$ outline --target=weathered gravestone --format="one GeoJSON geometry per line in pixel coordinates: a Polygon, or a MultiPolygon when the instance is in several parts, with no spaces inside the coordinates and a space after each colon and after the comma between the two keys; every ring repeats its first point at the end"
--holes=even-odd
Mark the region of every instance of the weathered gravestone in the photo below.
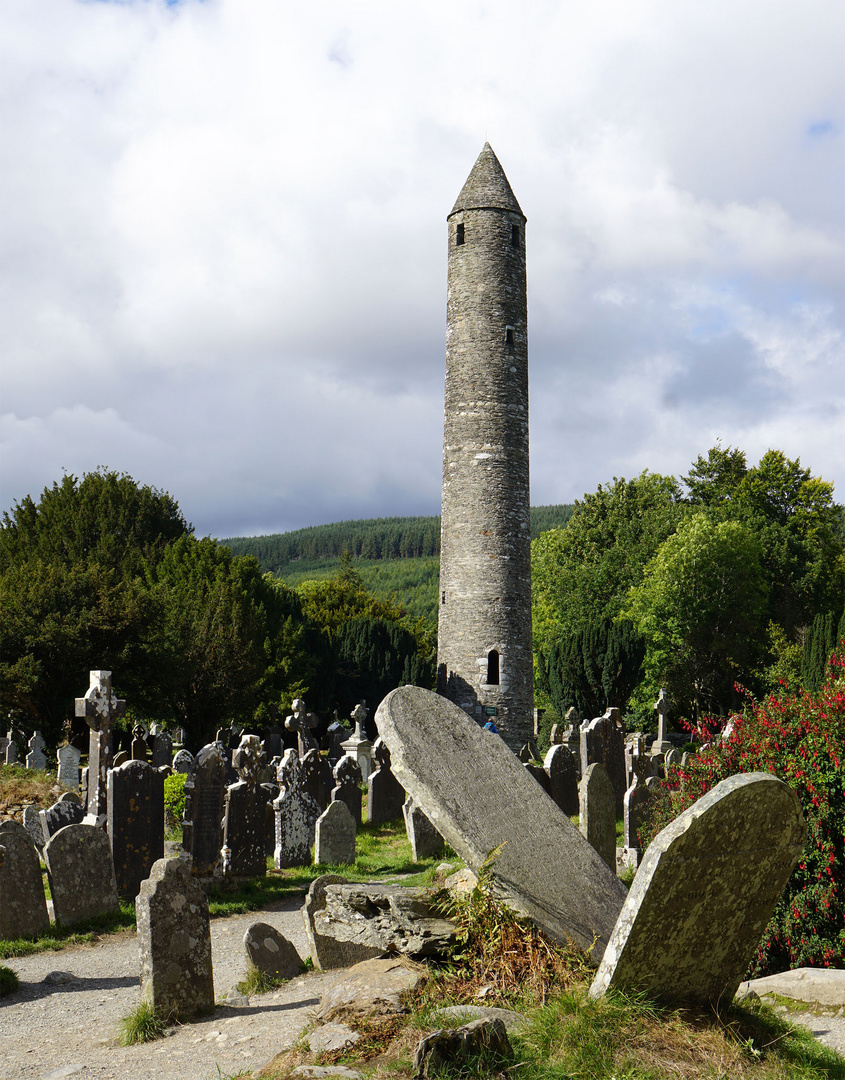
{"type": "Polygon", "coordinates": [[[402,808],[407,834],[412,850],[412,856],[415,863],[437,854],[444,849],[444,840],[425,814],[414,802],[412,797],[408,796],[402,808]]]}
{"type": "Polygon", "coordinates": [[[266,923],[260,922],[250,925],[244,936],[244,944],[249,963],[260,972],[274,979],[292,979],[302,971],[303,962],[295,946],[274,927],[266,923]]]}
{"type": "Polygon", "coordinates": [[[334,782],[331,768],[326,758],[325,759],[316,747],[309,750],[300,758],[301,780],[303,787],[313,798],[322,811],[326,808],[331,800],[331,793],[334,782]]]}
{"type": "Polygon", "coordinates": [[[606,770],[600,763],[596,762],[588,767],[580,783],[579,791],[580,819],[579,827],[582,834],[609,867],[615,870],[616,864],[616,827],[615,794],[606,770]]]}
{"type": "Polygon", "coordinates": [[[639,831],[645,819],[647,808],[653,799],[652,790],[646,786],[648,769],[643,738],[638,738],[633,748],[632,761],[632,782],[625,794],[624,811],[623,845],[627,852],[638,852],[641,846],[639,839],[639,831]]]}
{"type": "Polygon", "coordinates": [[[172,766],[173,752],[172,753],[173,741],[171,736],[165,732],[159,732],[153,737],[152,764],[154,768],[168,767],[172,766]]]}
{"type": "Polygon", "coordinates": [[[265,837],[267,818],[267,792],[260,786],[259,779],[265,756],[258,736],[245,734],[233,754],[233,766],[241,779],[226,789],[223,835],[224,841],[225,872],[238,877],[264,876],[266,869],[265,837]]]}
{"type": "Polygon", "coordinates": [[[0,821],[0,846],[6,851],[0,866],[0,939],[13,940],[23,937],[32,937],[45,932],[49,929],[49,921],[39,859],[31,838],[24,827],[15,820],[0,821]]]}
{"type": "Polygon", "coordinates": [[[668,1004],[731,1003],[787,881],[804,848],[805,828],[797,795],[789,786],[770,774],[758,772],[730,777],[717,785],[658,834],[645,853],[589,993],[595,998],[611,988],[641,992],[668,1004]]]}
{"type": "Polygon", "coordinates": [[[184,788],[185,806],[183,825],[183,849],[192,856],[192,873],[199,877],[212,877],[222,869],[222,857],[221,853],[226,775],[226,765],[219,742],[214,742],[203,747],[196,757],[187,775],[184,788]]]}
{"type": "Polygon", "coordinates": [[[328,760],[332,770],[344,754],[342,746],[342,742],[351,735],[349,729],[343,726],[336,719],[329,725],[324,742],[324,747],[328,752],[328,760]]]}
{"type": "Polygon", "coordinates": [[[494,892],[558,940],[570,937],[587,950],[593,946],[597,961],[606,946],[627,890],[566,816],[542,791],[502,740],[491,738],[454,703],[421,688],[406,685],[388,694],[379,707],[375,722],[391,752],[393,769],[404,787],[455,851],[478,873],[493,850],[498,850],[492,869],[494,892]]]}
{"type": "Polygon", "coordinates": [[[332,789],[331,796],[332,801],[341,801],[346,804],[358,827],[362,824],[362,792],[359,785],[363,783],[363,774],[356,758],[351,754],[344,754],[334,767],[333,774],[336,786],[332,789]]]}
{"type": "Polygon", "coordinates": [[[372,770],[372,743],[365,734],[364,726],[369,712],[363,703],[358,703],[352,711],[351,716],[355,726],[352,735],[341,743],[341,747],[344,753],[352,755],[359,764],[364,781],[367,781],[372,770]]]}
{"type": "Polygon", "coordinates": [[[72,791],[77,791],[80,785],[79,768],[81,753],[79,749],[72,745],[66,745],[59,748],[57,752],[57,779],[59,784],[72,791]]]}
{"type": "Polygon", "coordinates": [[[339,875],[327,874],[315,878],[310,885],[302,910],[303,918],[310,949],[310,956],[316,970],[326,970],[347,966],[347,960],[343,945],[330,937],[325,937],[316,929],[315,920],[318,914],[326,909],[326,890],[330,884],[347,884],[347,879],[339,875]]]}
{"type": "Polygon", "coordinates": [[[194,756],[187,750],[181,749],[176,754],[173,759],[172,767],[175,772],[187,774],[194,760],[194,756]]]}
{"type": "Polygon", "coordinates": [[[75,699],[75,716],[84,717],[89,728],[89,756],[86,806],[87,810],[87,821],[105,828],[107,808],[107,776],[111,763],[111,733],[116,719],[125,715],[125,699],[118,699],[112,689],[111,670],[91,670],[90,674],[90,686],[84,697],[75,699]]]}
{"type": "Polygon", "coordinates": [[[61,799],[58,802],[39,812],[39,817],[44,843],[57,833],[61,828],[82,823],[85,816],[85,810],[80,803],[61,799]]]}
{"type": "Polygon", "coordinates": [[[29,835],[39,854],[41,853],[45,842],[44,832],[42,827],[39,808],[34,805],[27,805],[23,811],[23,825],[29,835]]]}
{"type": "Polygon", "coordinates": [[[133,728],[133,738],[131,744],[131,759],[134,760],[144,762],[148,761],[148,731],[145,724],[136,724],[133,728]]]}
{"type": "Polygon", "coordinates": [[[543,767],[548,777],[548,794],[563,812],[569,817],[579,813],[577,768],[576,759],[566,745],[560,743],[551,746],[545,757],[543,767]]]}
{"type": "Polygon", "coordinates": [[[657,736],[650,749],[651,755],[657,755],[665,753],[672,749],[672,744],[667,740],[668,718],[668,700],[665,689],[661,688],[659,692],[658,699],[654,706],[658,714],[658,731],[657,736]]]}
{"type": "Polygon", "coordinates": [[[333,801],[316,821],[314,860],[315,864],[333,865],[354,864],[356,856],[356,824],[345,803],[341,801],[333,801]]]}
{"type": "Polygon", "coordinates": [[[115,872],[108,837],[101,828],[85,823],[66,826],[46,841],[43,857],[47,867],[56,922],[68,926],[101,914],[119,910],[115,872]]]}
{"type": "Polygon", "coordinates": [[[28,743],[29,752],[26,758],[26,768],[34,770],[42,770],[46,769],[47,762],[44,753],[45,743],[39,731],[35,731],[28,743]]]}
{"type": "Polygon", "coordinates": [[[298,755],[301,760],[309,750],[318,748],[313,732],[319,722],[316,714],[307,712],[304,700],[297,698],[292,701],[292,713],[285,719],[285,727],[288,731],[296,733],[298,755]]]}
{"type": "Polygon", "coordinates": [[[602,764],[606,770],[615,794],[616,810],[617,815],[622,815],[624,794],[626,789],[624,728],[618,708],[609,708],[603,716],[594,719],[588,724],[583,724],[580,733],[581,777],[583,777],[589,765],[595,762],[602,764]]]}
{"type": "Polygon", "coordinates": [[[214,1007],[214,994],[208,902],[202,886],[192,875],[190,856],[183,852],[178,858],[160,860],[154,864],[149,878],[142,882],[136,902],[137,926],[141,973],[141,998],[163,1016],[188,1016],[214,1007]]]}
{"type": "Polygon", "coordinates": [[[310,794],[303,789],[301,779],[301,770],[297,752],[289,748],[283,756],[278,772],[280,795],[274,802],[276,843],[274,851],[274,864],[277,869],[310,864],[311,858],[310,850],[313,843],[316,821],[320,814],[320,808],[310,794]]]}
{"type": "Polygon", "coordinates": [[[17,763],[18,759],[18,741],[21,737],[18,732],[11,729],[7,733],[5,740],[5,763],[8,765],[17,763]]]}
{"type": "Polygon", "coordinates": [[[404,788],[395,776],[391,768],[391,754],[383,739],[378,738],[373,745],[373,755],[378,766],[369,776],[368,785],[367,821],[371,824],[380,824],[392,820],[401,814],[406,795],[404,788]]]}
{"type": "Polygon", "coordinates": [[[108,816],[108,833],[114,863],[118,895],[123,900],[134,901],[142,881],[148,877],[154,863],[164,857],[164,777],[150,763],[131,760],[109,772],[107,794],[108,816]]]}

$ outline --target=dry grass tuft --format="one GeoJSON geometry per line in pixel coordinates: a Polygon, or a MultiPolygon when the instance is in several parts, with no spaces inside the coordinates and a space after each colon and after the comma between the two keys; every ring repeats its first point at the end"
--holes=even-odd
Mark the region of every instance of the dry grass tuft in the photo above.
{"type": "Polygon", "coordinates": [[[63,790],[57,783],[55,776],[47,772],[27,769],[20,765],[2,765],[0,769],[0,818],[14,818],[21,822],[24,806],[29,805],[46,808],[54,803],[63,790]]]}

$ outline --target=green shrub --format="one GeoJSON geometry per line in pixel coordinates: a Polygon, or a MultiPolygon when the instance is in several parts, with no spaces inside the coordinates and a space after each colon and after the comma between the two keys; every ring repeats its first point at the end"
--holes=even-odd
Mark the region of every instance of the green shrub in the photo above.
{"type": "Polygon", "coordinates": [[[119,1041],[121,1045],[131,1045],[153,1041],[164,1036],[168,1025],[167,1021],[147,1002],[142,1002],[132,1013],[121,1019],[119,1041]]]}
{"type": "Polygon", "coordinates": [[[185,797],[184,790],[186,778],[186,773],[174,773],[164,778],[164,796],[165,810],[175,822],[182,822],[185,806],[185,797]]]}
{"type": "MultiPolygon", "coordinates": [[[[804,851],[771,918],[749,974],[753,977],[803,966],[845,967],[845,641],[828,663],[827,677],[817,693],[798,692],[767,696],[761,703],[751,702],[740,716],[733,717],[733,731],[727,739],[711,742],[682,769],[673,769],[662,787],[664,797],[656,800],[647,824],[641,831],[641,841],[646,845],[664,826],[724,778],[735,774],[762,771],[772,773],[791,786],[799,797],[808,832],[804,851]]],[[[696,734],[705,741],[710,737],[706,720],[696,734]]]]}
{"type": "Polygon", "coordinates": [[[19,984],[18,976],[14,971],[4,966],[0,966],[0,997],[13,993],[17,988],[19,984]]]}

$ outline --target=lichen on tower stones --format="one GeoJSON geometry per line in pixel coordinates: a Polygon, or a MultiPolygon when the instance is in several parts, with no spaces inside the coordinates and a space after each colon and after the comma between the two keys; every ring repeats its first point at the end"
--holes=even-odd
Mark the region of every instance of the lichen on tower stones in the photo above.
{"type": "Polygon", "coordinates": [[[480,722],[493,719],[506,742],[517,751],[533,733],[533,671],[531,624],[530,521],[525,218],[496,155],[486,142],[448,218],[448,283],[437,689],[480,722]]]}

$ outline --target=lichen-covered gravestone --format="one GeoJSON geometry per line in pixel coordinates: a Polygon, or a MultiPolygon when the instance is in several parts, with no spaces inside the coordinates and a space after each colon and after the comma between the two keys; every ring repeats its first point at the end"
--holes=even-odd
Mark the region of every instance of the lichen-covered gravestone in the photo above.
{"type": "Polygon", "coordinates": [[[380,824],[392,820],[401,814],[406,795],[404,788],[391,770],[391,754],[383,739],[378,738],[373,745],[373,756],[377,764],[376,770],[369,775],[368,782],[367,820],[371,824],[380,824]]]}
{"type": "Polygon", "coordinates": [[[84,823],[65,826],[45,843],[44,858],[47,867],[56,922],[68,926],[101,914],[119,910],[119,905],[113,860],[107,835],[100,827],[84,823]]]}
{"type": "Polygon", "coordinates": [[[29,752],[26,758],[26,768],[34,770],[42,770],[46,769],[46,758],[44,754],[45,743],[39,731],[35,731],[28,743],[29,752]]]}
{"type": "Polygon", "coordinates": [[[163,1016],[189,1016],[213,1007],[214,995],[210,929],[207,897],[200,883],[192,876],[190,856],[183,852],[178,858],[156,861],[148,879],[142,882],[136,902],[137,926],[141,973],[141,998],[163,1016]]]}
{"type": "Polygon", "coordinates": [[[625,732],[619,709],[610,707],[604,715],[582,725],[580,736],[581,773],[583,777],[589,765],[595,762],[602,764],[606,770],[615,794],[616,814],[622,815],[624,795],[627,786],[625,770],[625,732]]]}
{"type": "Polygon", "coordinates": [[[559,743],[551,746],[545,757],[543,766],[548,778],[548,794],[564,813],[571,817],[579,812],[577,766],[576,759],[566,745],[559,743]]]}
{"type": "Polygon", "coordinates": [[[45,838],[40,816],[41,811],[34,805],[27,805],[23,811],[23,825],[40,855],[43,849],[45,838]]]}
{"type": "Polygon", "coordinates": [[[80,803],[61,799],[48,808],[40,811],[39,816],[44,843],[61,829],[67,826],[82,823],[85,815],[85,810],[80,803]]]}
{"type": "Polygon", "coordinates": [[[580,783],[579,792],[579,801],[580,831],[609,867],[615,870],[616,862],[616,833],[615,792],[605,769],[599,762],[594,762],[587,769],[580,783]]]}
{"type": "Polygon", "coordinates": [[[61,785],[70,790],[75,791],[79,790],[79,768],[81,753],[77,747],[70,745],[66,745],[59,748],[57,752],[57,780],[61,785]]]}
{"type": "Polygon", "coordinates": [[[259,781],[265,757],[259,737],[245,734],[233,754],[233,765],[241,779],[227,788],[224,817],[224,849],[227,873],[240,877],[264,876],[266,870],[265,836],[267,817],[267,796],[259,781]]]}
{"type": "Polygon", "coordinates": [[[611,988],[644,993],[667,1004],[731,1003],[790,875],[802,852],[806,834],[797,794],[773,775],[761,772],[733,776],[720,783],[666,827],[650,844],[635,878],[589,993],[596,998],[611,988]]]}
{"type": "Polygon", "coordinates": [[[351,865],[355,863],[356,851],[356,828],[355,821],[344,802],[336,801],[330,804],[317,820],[315,828],[315,841],[314,860],[315,864],[336,865],[351,865]]]}
{"type": "Polygon", "coordinates": [[[363,781],[363,774],[356,758],[351,754],[344,754],[334,767],[333,772],[335,786],[332,790],[331,795],[332,801],[341,801],[345,803],[350,811],[358,827],[362,824],[362,793],[360,786],[363,781]]]}
{"type": "Polygon", "coordinates": [[[412,798],[408,795],[402,809],[408,838],[411,845],[413,860],[417,862],[440,853],[444,847],[444,840],[425,814],[414,802],[412,798]]]}
{"type": "Polygon", "coordinates": [[[108,832],[114,862],[118,894],[124,900],[135,900],[142,881],[147,878],[155,862],[164,857],[164,776],[149,763],[136,760],[130,760],[109,772],[107,796],[108,814],[108,832]]]}
{"type": "Polygon", "coordinates": [[[280,795],[274,802],[276,843],[274,851],[274,864],[277,869],[308,865],[311,860],[311,847],[314,841],[314,832],[317,819],[320,815],[320,808],[311,795],[302,788],[301,771],[297,752],[291,748],[285,752],[278,770],[278,781],[280,785],[280,795]]]}
{"type": "Polygon", "coordinates": [[[331,793],[334,782],[331,768],[326,760],[317,748],[311,748],[300,758],[301,774],[301,780],[303,787],[313,798],[322,811],[326,808],[331,800],[331,793]]]}
{"type": "Polygon", "coordinates": [[[19,822],[12,819],[0,822],[0,845],[6,850],[0,869],[0,939],[14,940],[23,937],[33,937],[48,931],[49,921],[39,859],[33,842],[26,830],[19,822]]]}
{"type": "Polygon", "coordinates": [[[181,749],[176,754],[173,759],[172,767],[175,773],[180,773],[187,774],[194,760],[194,756],[187,750],[181,749]]]}
{"type": "Polygon", "coordinates": [[[200,750],[187,774],[184,788],[185,806],[183,825],[183,849],[192,856],[192,873],[198,877],[212,877],[222,869],[221,855],[225,791],[227,770],[221,746],[215,742],[205,746],[200,750]]]}
{"type": "Polygon", "coordinates": [[[84,697],[75,699],[75,716],[84,717],[89,728],[89,762],[87,770],[86,805],[88,822],[105,828],[107,809],[107,775],[112,763],[112,730],[116,719],[125,715],[126,700],[117,698],[113,691],[111,679],[112,672],[108,670],[93,670],[89,672],[90,684],[84,697]]]}
{"type": "Polygon", "coordinates": [[[586,950],[595,945],[591,956],[601,956],[626,895],[625,887],[558,807],[548,798],[501,739],[491,737],[451,701],[418,687],[404,686],[389,693],[378,708],[375,722],[392,755],[392,768],[399,781],[454,850],[478,873],[494,849],[499,851],[491,867],[495,893],[558,940],[572,938],[586,950]]]}
{"type": "Polygon", "coordinates": [[[274,927],[266,923],[261,922],[250,925],[244,936],[244,944],[249,963],[262,973],[276,979],[292,979],[301,972],[303,962],[295,946],[274,927]]]}

